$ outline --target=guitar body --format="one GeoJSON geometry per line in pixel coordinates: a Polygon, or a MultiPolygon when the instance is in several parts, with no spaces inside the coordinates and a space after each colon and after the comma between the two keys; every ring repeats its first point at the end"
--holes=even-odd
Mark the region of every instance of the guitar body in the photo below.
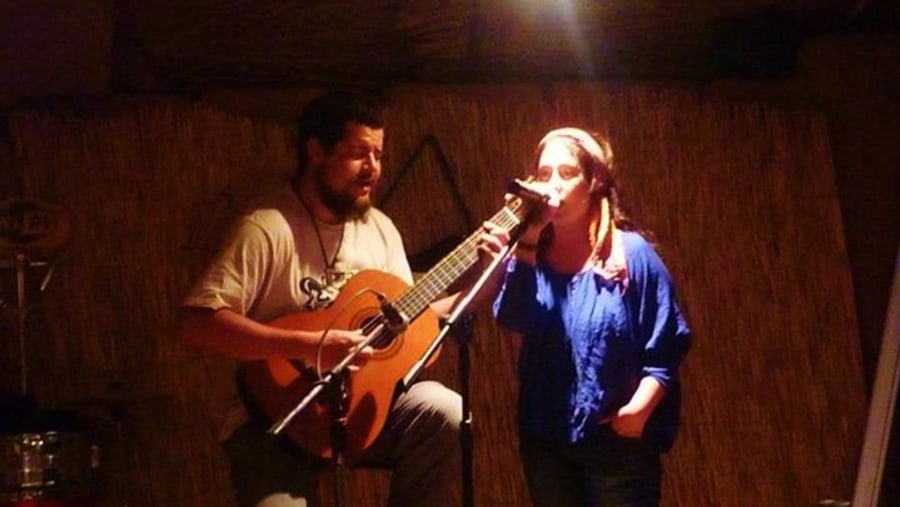
{"type": "MultiPolygon", "coordinates": [[[[350,373],[347,385],[344,455],[352,459],[372,444],[384,427],[398,384],[423,357],[433,344],[440,331],[437,317],[427,306],[478,261],[477,245],[481,232],[479,228],[418,280],[413,288],[395,276],[376,270],[362,271],[353,276],[341,290],[334,303],[324,310],[295,313],[276,319],[268,324],[285,329],[306,330],[342,329],[347,330],[363,329],[374,349],[374,356],[358,371],[350,373]],[[389,300],[394,310],[410,319],[404,331],[395,334],[384,327],[389,317],[383,314],[381,302],[372,291],[377,291],[389,300]]],[[[272,421],[280,421],[294,410],[314,388],[317,380],[308,368],[298,367],[295,361],[286,358],[243,363],[243,385],[253,404],[272,421]]],[[[324,391],[300,411],[284,429],[284,433],[294,442],[311,454],[326,458],[333,455],[331,432],[333,423],[328,392],[324,391]]],[[[520,224],[528,210],[519,198],[509,198],[505,206],[489,220],[511,231],[520,224]]],[[[429,367],[438,354],[436,350],[428,362],[429,367]]]]}
{"type": "MultiPolygon", "coordinates": [[[[412,316],[407,328],[382,347],[376,347],[373,356],[364,367],[350,374],[347,383],[347,403],[345,455],[352,458],[371,445],[383,428],[394,397],[397,384],[424,355],[439,333],[438,317],[427,308],[416,316],[412,316]]],[[[327,328],[349,330],[361,328],[382,317],[380,302],[370,290],[378,291],[392,301],[410,287],[395,275],[368,269],[356,274],[346,284],[332,305],[325,309],[287,315],[270,322],[272,326],[288,329],[323,330],[327,328]]],[[[316,376],[308,371],[303,371],[287,358],[243,363],[244,386],[255,404],[272,421],[280,420],[294,409],[314,386],[316,376]]],[[[332,456],[331,439],[332,418],[327,390],[323,390],[317,398],[300,412],[283,431],[290,439],[311,454],[326,458],[332,456]]],[[[437,356],[436,352],[429,360],[429,366],[437,356]]]]}

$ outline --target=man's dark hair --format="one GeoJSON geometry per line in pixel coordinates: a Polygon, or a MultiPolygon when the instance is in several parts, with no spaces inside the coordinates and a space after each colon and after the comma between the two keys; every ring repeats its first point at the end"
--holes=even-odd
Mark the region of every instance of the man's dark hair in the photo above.
{"type": "Polygon", "coordinates": [[[306,143],[310,138],[317,138],[325,151],[330,151],[343,136],[347,123],[357,123],[372,128],[384,128],[383,103],[375,97],[360,92],[340,90],[326,93],[310,101],[302,112],[297,124],[298,128],[298,141],[300,170],[304,169],[307,160],[306,143]]]}

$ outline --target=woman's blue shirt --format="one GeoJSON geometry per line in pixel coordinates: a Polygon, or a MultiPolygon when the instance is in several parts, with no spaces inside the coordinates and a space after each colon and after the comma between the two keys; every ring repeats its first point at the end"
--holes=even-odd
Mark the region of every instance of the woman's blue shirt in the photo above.
{"type": "Polygon", "coordinates": [[[521,438],[560,443],[575,443],[594,434],[604,421],[629,400],[643,377],[652,376],[666,388],[666,395],[649,420],[643,435],[664,450],[670,447],[677,432],[680,400],[677,371],[690,346],[690,331],[677,301],[675,290],[666,267],[651,245],[638,232],[622,232],[628,272],[628,284],[608,280],[589,269],[573,274],[559,273],[540,263],[536,266],[509,260],[502,288],[492,307],[499,325],[524,335],[518,372],[520,382],[519,421],[521,438]]]}

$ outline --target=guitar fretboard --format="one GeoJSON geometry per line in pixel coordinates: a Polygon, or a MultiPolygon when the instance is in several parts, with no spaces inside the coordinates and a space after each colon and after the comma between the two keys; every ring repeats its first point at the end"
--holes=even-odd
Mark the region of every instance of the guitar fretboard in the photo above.
{"type": "MultiPolygon", "coordinates": [[[[415,319],[435,298],[463,275],[470,268],[477,262],[478,258],[476,247],[481,233],[480,229],[469,236],[449,254],[421,277],[414,286],[405,291],[395,302],[395,307],[407,317],[410,321],[415,319]]],[[[510,230],[521,223],[523,207],[522,203],[518,199],[514,199],[489,219],[493,223],[510,230]]]]}

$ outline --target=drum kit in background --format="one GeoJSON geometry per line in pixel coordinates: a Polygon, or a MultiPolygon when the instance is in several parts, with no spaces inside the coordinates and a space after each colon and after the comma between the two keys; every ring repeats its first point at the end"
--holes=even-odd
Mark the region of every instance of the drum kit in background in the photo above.
{"type": "MultiPolygon", "coordinates": [[[[17,340],[19,385],[16,393],[0,397],[0,507],[92,507],[96,505],[101,463],[100,447],[91,441],[73,412],[62,410],[40,410],[29,392],[26,353],[26,275],[41,267],[45,272],[38,291],[43,291],[50,279],[52,264],[44,260],[68,239],[70,222],[67,212],[61,207],[22,197],[15,197],[0,203],[0,251],[8,261],[2,266],[14,268],[16,300],[14,306],[0,299],[4,313],[14,315],[13,333],[17,340]]],[[[14,366],[4,363],[4,369],[14,366]]]]}
{"type": "Polygon", "coordinates": [[[24,398],[6,403],[18,415],[32,411],[33,417],[17,417],[19,421],[5,421],[0,438],[0,506],[8,507],[95,507],[100,485],[100,447],[90,441],[89,437],[74,420],[72,415],[65,412],[41,411],[16,405],[29,404],[24,398]]]}

